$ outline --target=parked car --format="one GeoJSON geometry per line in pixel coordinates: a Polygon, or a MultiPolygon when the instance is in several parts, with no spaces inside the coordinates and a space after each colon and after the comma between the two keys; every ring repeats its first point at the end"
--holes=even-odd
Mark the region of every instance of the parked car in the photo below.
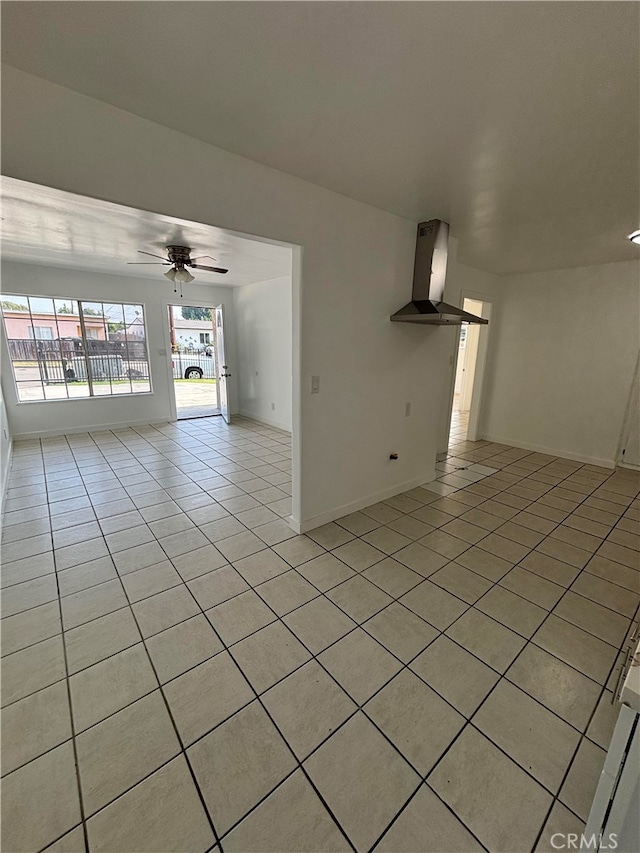
{"type": "Polygon", "coordinates": [[[176,352],[172,354],[172,370],[174,379],[214,379],[216,375],[215,370],[215,363],[212,351],[208,352],[176,352]]]}
{"type": "MultiPolygon", "coordinates": [[[[92,379],[97,380],[119,379],[127,375],[121,355],[91,355],[87,357],[90,364],[92,379]]],[[[66,361],[65,377],[69,381],[87,381],[87,365],[84,356],[74,356],[66,361]]]]}

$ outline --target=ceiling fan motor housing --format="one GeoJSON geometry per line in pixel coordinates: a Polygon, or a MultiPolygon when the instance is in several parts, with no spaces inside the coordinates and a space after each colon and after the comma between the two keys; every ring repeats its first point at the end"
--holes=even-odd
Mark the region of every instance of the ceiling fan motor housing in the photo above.
{"type": "Polygon", "coordinates": [[[169,261],[173,264],[180,266],[188,265],[190,262],[191,247],[177,246],[172,245],[166,247],[168,255],[169,261]]]}

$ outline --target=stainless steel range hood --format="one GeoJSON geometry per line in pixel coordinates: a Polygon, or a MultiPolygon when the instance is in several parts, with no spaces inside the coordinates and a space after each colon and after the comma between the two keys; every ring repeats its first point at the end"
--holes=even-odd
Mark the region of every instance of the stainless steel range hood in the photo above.
{"type": "Polygon", "coordinates": [[[391,316],[391,321],[436,325],[460,325],[464,323],[487,324],[487,320],[469,313],[455,306],[443,302],[447,262],[449,225],[441,220],[434,219],[418,225],[413,282],[412,301],[391,316]]]}

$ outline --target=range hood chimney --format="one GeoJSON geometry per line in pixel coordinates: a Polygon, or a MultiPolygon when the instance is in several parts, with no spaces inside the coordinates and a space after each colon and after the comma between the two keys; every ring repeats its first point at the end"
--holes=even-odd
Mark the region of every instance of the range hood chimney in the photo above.
{"type": "Polygon", "coordinates": [[[460,325],[465,323],[488,324],[487,320],[448,304],[443,301],[447,263],[449,224],[437,219],[418,224],[413,282],[412,301],[391,316],[391,321],[436,325],[460,325]]]}

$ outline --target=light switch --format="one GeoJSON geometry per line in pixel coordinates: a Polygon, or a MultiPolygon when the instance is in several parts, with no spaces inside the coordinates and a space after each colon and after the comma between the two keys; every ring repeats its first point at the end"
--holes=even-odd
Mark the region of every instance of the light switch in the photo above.
{"type": "Polygon", "coordinates": [[[311,394],[318,394],[320,390],[320,376],[311,376],[311,394]]]}

